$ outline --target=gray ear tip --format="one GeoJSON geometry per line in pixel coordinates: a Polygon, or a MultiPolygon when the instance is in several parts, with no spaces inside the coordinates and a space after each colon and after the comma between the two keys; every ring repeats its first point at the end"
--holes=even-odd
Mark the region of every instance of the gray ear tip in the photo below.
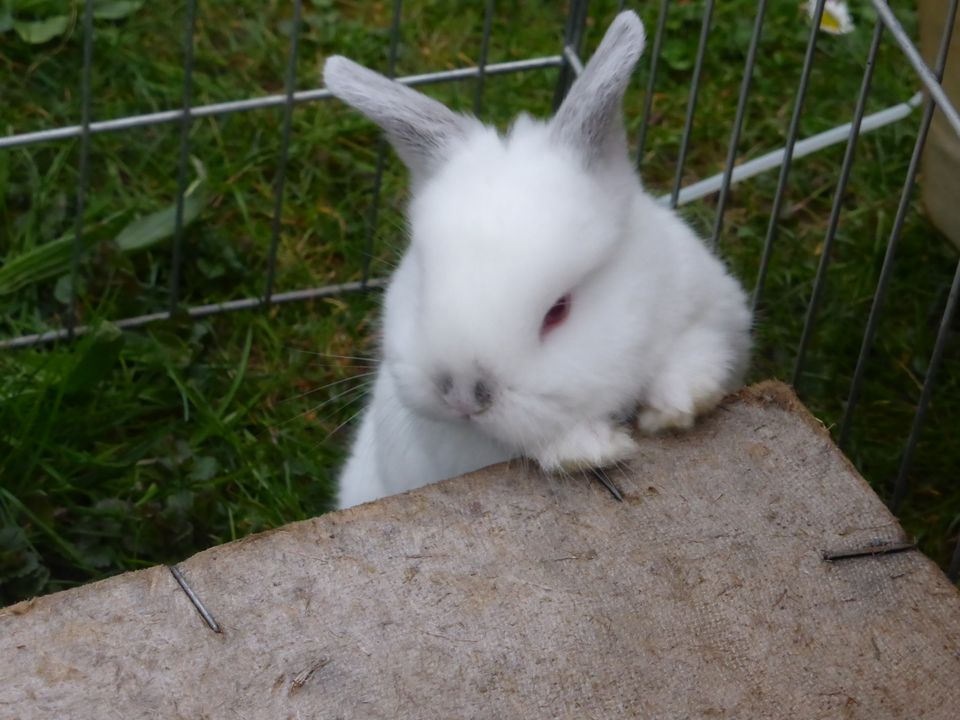
{"type": "Polygon", "coordinates": [[[616,38],[618,43],[627,42],[637,48],[638,54],[642,52],[646,41],[644,24],[635,11],[631,10],[626,10],[619,13],[611,24],[607,33],[616,38]]]}

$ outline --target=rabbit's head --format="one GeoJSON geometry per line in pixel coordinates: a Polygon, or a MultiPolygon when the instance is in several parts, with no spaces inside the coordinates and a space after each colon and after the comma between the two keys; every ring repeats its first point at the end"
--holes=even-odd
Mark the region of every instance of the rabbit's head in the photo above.
{"type": "Polygon", "coordinates": [[[656,269],[628,267],[624,260],[639,187],[629,160],[621,115],[622,96],[645,43],[642,23],[633,12],[621,12],[553,118],[544,123],[522,116],[505,136],[405,86],[336,56],[327,61],[324,77],[329,90],[381,126],[412,174],[413,190],[409,213],[411,243],[386,293],[382,357],[385,370],[392,373],[404,404],[430,417],[475,424],[483,433],[528,453],[580,415],[614,414],[623,410],[625,378],[638,376],[635,350],[651,322],[635,303],[638,272],[656,273],[656,269]]]}

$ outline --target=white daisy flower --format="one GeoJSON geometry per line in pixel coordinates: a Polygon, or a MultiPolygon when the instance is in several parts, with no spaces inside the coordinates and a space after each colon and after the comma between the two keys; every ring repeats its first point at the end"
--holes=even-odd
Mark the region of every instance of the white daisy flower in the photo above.
{"type": "MultiPolygon", "coordinates": [[[[852,32],[854,28],[847,3],[839,0],[826,0],[819,29],[829,34],[840,35],[852,32]]],[[[812,21],[816,8],[816,0],[808,0],[807,5],[808,15],[812,21]]]]}

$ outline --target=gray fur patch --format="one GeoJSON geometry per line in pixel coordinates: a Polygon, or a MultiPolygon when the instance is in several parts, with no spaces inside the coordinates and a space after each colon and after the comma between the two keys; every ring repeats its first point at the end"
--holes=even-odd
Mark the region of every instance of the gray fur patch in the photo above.
{"type": "Polygon", "coordinates": [[[393,81],[342,56],[334,56],[327,60],[324,69],[324,80],[327,87],[334,95],[359,111],[383,129],[392,145],[418,182],[429,176],[448,154],[449,146],[465,137],[476,121],[452,111],[441,103],[397,82],[393,81]]]}
{"type": "Polygon", "coordinates": [[[557,141],[582,154],[589,167],[607,159],[627,156],[627,148],[622,119],[622,101],[625,90],[644,48],[645,36],[643,24],[633,11],[625,11],[618,15],[606,33],[600,45],[576,81],[550,124],[550,132],[557,141]]]}

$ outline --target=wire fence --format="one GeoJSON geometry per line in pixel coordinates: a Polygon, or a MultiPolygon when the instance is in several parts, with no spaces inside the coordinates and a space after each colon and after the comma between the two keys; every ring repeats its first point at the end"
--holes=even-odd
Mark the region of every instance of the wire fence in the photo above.
{"type": "MultiPolygon", "coordinates": [[[[324,87],[297,91],[298,44],[302,28],[302,0],[295,0],[283,93],[203,105],[192,104],[197,0],[187,0],[182,40],[184,73],[181,108],[117,118],[94,119],[91,114],[91,73],[93,65],[93,0],[85,0],[82,17],[83,55],[79,124],[0,137],[0,151],[30,145],[79,139],[79,160],[69,306],[63,328],[1,339],[0,349],[12,349],[70,339],[90,332],[91,326],[78,323],[77,290],[84,230],[84,204],[88,188],[91,136],[124,132],[134,128],[175,123],[179,125],[176,208],[167,309],[113,321],[124,330],[167,319],[179,311],[196,318],[379,288],[385,280],[371,275],[370,257],[378,225],[387,146],[382,140],[377,150],[372,197],[367,213],[364,266],[358,281],[277,292],[276,273],[293,112],[296,105],[327,100],[332,96],[324,87]],[[268,108],[283,108],[269,247],[261,295],[180,308],[185,199],[187,195],[191,124],[200,119],[268,108]]],[[[801,139],[800,126],[826,0],[816,0],[811,9],[812,21],[784,145],[738,165],[741,138],[768,2],[757,1],[723,171],[684,187],[683,178],[703,75],[704,59],[712,31],[714,0],[706,0],[671,191],[660,200],[673,208],[716,193],[717,203],[710,242],[717,247],[724,229],[724,216],[732,186],[775,168],[779,173],[752,294],[754,312],[762,301],[794,160],[834,145],[846,145],[792,373],[793,385],[799,385],[816,326],[825,282],[859,138],[866,133],[909,118],[922,106],[916,141],[907,170],[847,396],[838,436],[840,447],[847,445],[889,285],[897,248],[917,178],[921,156],[934,113],[938,110],[960,138],[960,116],[942,89],[941,82],[957,11],[957,0],[950,0],[934,66],[927,65],[890,7],[882,0],[870,0],[875,14],[872,37],[853,117],[846,123],[801,139]],[[924,91],[878,112],[866,114],[875,61],[885,33],[898,45],[924,91]]],[[[558,104],[573,78],[582,70],[581,50],[589,16],[588,0],[571,0],[562,44],[553,55],[489,64],[488,53],[496,2],[486,0],[479,60],[475,66],[396,78],[402,83],[415,86],[471,80],[474,84],[473,108],[478,115],[483,107],[487,77],[540,70],[559,72],[554,104],[558,104]]],[[[908,474],[936,381],[960,292],[960,266],[958,262],[939,325],[911,427],[906,436],[891,505],[895,513],[899,510],[908,489],[908,474]]],[[[669,0],[661,0],[654,32],[641,121],[636,141],[638,164],[644,156],[670,6],[669,0]]],[[[402,0],[393,0],[386,73],[395,76],[402,14],[402,0]]],[[[960,543],[948,571],[953,580],[960,574],[960,543]]]]}

